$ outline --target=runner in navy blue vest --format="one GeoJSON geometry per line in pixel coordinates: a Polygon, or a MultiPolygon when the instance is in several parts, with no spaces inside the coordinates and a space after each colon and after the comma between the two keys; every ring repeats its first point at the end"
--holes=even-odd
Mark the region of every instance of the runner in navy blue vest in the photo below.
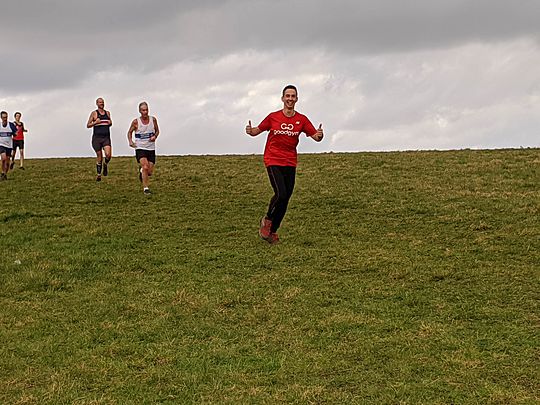
{"type": "Polygon", "coordinates": [[[92,145],[93,148],[96,153],[96,168],[97,172],[96,181],[101,181],[101,176],[108,176],[108,163],[110,162],[112,155],[112,151],[110,133],[110,127],[112,126],[112,122],[110,112],[104,109],[105,103],[103,98],[98,98],[96,101],[97,109],[91,113],[87,123],[87,128],[93,128],[92,145]],[[105,155],[104,163],[103,160],[103,151],[105,155]]]}
{"type": "Polygon", "coordinates": [[[12,138],[16,133],[17,130],[14,124],[8,121],[8,114],[5,110],[0,113],[1,122],[0,125],[0,154],[2,166],[2,172],[0,176],[0,181],[7,180],[7,173],[9,169],[12,150],[12,138]]]}

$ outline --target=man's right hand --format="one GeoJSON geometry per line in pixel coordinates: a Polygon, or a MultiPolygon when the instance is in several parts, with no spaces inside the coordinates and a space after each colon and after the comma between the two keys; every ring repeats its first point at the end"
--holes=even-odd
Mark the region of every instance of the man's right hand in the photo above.
{"type": "Polygon", "coordinates": [[[252,135],[252,127],[251,122],[249,119],[248,124],[246,127],[246,134],[250,135],[251,137],[252,135]]]}

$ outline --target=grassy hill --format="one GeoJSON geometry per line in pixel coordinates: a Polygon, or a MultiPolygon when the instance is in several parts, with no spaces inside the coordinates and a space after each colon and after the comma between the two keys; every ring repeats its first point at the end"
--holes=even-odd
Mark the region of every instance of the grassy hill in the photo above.
{"type": "Polygon", "coordinates": [[[109,177],[99,184],[94,181],[94,159],[27,160],[27,171],[15,170],[1,186],[2,257],[0,265],[0,403],[76,403],[83,404],[170,403],[219,403],[534,404],[540,402],[539,348],[540,210],[540,149],[517,150],[301,155],[295,192],[280,232],[282,243],[272,247],[257,238],[257,226],[272,193],[260,156],[159,157],[150,197],[142,194],[133,158],[114,158],[109,177]]]}

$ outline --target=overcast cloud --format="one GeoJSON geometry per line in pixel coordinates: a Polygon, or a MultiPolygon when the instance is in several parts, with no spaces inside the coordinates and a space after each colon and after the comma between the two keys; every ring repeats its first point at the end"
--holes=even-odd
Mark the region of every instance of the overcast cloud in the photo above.
{"type": "Polygon", "coordinates": [[[423,149],[540,147],[540,25],[540,2],[524,0],[516,2],[493,0],[335,1],[303,0],[147,1],[129,0],[96,1],[24,0],[0,0],[4,62],[0,66],[0,109],[21,110],[28,129],[27,154],[31,157],[66,156],[92,156],[91,132],[84,127],[97,97],[104,97],[114,122],[112,130],[114,154],[132,154],[124,137],[130,122],[137,114],[137,104],[143,99],[149,102],[151,113],[158,117],[163,132],[158,144],[158,154],[262,153],[264,136],[252,139],[242,131],[249,118],[256,124],[271,111],[280,109],[280,90],[290,82],[300,87],[297,108],[316,124],[323,123],[327,138],[319,144],[303,138],[299,150],[305,152],[423,149]],[[7,50],[11,63],[5,61],[7,50]]]}

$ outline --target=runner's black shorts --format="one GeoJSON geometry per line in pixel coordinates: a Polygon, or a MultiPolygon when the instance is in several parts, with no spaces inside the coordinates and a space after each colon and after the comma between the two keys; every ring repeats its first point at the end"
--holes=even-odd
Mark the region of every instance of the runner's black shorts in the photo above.
{"type": "Polygon", "coordinates": [[[141,158],[145,158],[150,162],[154,164],[155,164],[156,160],[156,157],[155,150],[153,150],[135,149],[136,155],[136,159],[139,164],[141,158]]]}
{"type": "Polygon", "coordinates": [[[12,150],[12,148],[8,148],[4,146],[0,146],[0,154],[4,154],[4,153],[9,156],[11,156],[12,150]]]}
{"type": "Polygon", "coordinates": [[[13,140],[13,148],[11,148],[15,151],[18,149],[16,148],[23,149],[24,149],[24,140],[13,140]]]}
{"type": "Polygon", "coordinates": [[[101,150],[106,146],[111,146],[111,141],[110,136],[97,136],[93,135],[92,138],[92,148],[93,148],[95,152],[99,152],[101,150]]]}

